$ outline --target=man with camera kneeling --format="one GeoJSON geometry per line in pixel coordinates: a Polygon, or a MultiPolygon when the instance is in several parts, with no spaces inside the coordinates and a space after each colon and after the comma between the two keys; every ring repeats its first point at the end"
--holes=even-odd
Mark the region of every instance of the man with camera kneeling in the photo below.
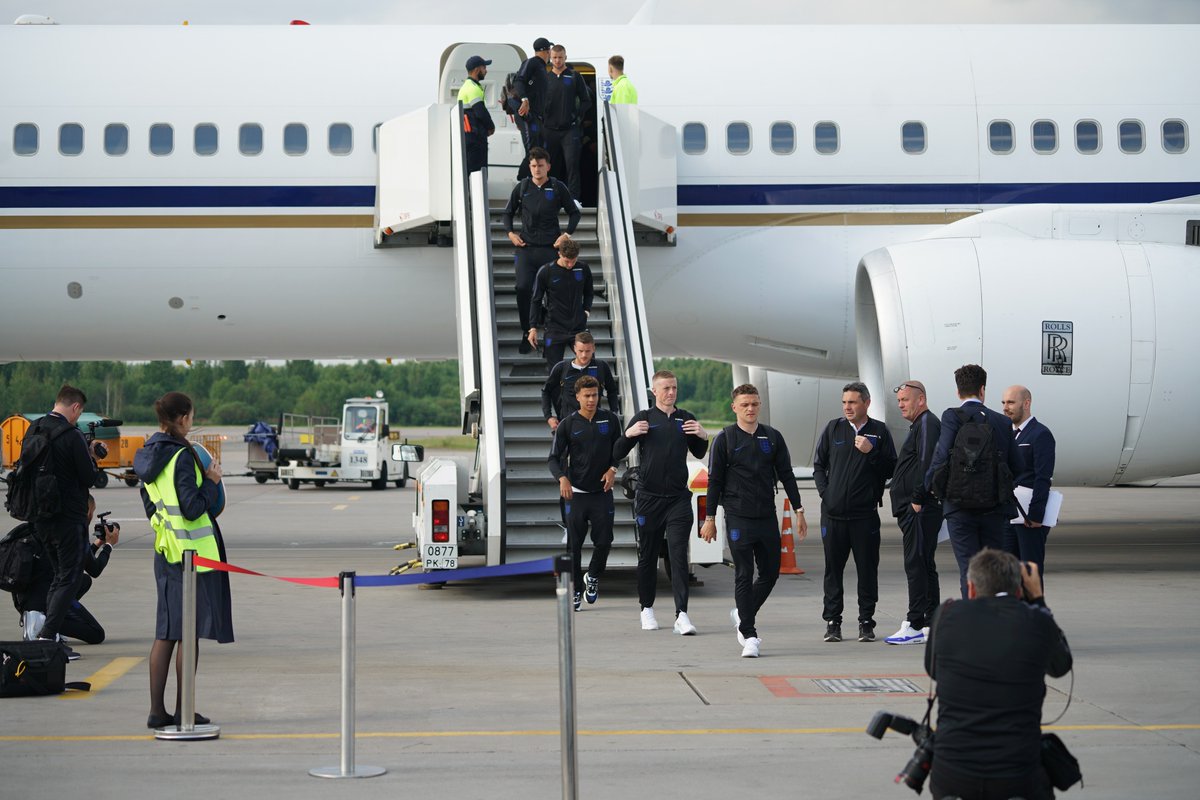
{"type": "MultiPolygon", "coordinates": [[[[95,526],[93,543],[81,542],[83,571],[72,602],[68,607],[59,631],[59,636],[77,639],[88,644],[99,644],[105,640],[104,627],[78,600],[91,588],[93,578],[98,578],[106,566],[113,548],[119,541],[120,526],[105,519],[107,511],[95,526]]],[[[44,551],[34,561],[34,567],[29,586],[25,591],[13,593],[14,605],[21,614],[25,640],[38,638],[45,621],[49,589],[54,577],[54,571],[44,551]]],[[[89,495],[87,499],[87,519],[90,524],[96,508],[94,499],[89,495]]],[[[76,660],[79,656],[68,647],[69,660],[76,660]]],[[[19,529],[12,533],[19,538],[22,534],[19,529]]]]}
{"type": "Polygon", "coordinates": [[[925,661],[926,671],[937,683],[938,714],[930,787],[934,799],[952,797],[964,800],[1006,800],[1013,797],[1036,800],[1054,797],[1041,762],[1041,714],[1045,691],[1045,675],[1061,677],[1072,667],[1072,657],[1066,640],[1045,603],[1036,565],[995,549],[984,548],[970,560],[967,572],[968,601],[947,602],[934,614],[925,661]]]}

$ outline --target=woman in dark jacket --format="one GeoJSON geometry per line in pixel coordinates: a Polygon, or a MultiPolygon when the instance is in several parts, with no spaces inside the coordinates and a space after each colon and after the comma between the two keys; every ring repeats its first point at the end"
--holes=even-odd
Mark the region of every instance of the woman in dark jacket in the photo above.
{"type": "MultiPolygon", "coordinates": [[[[169,392],[154,403],[160,428],[135,455],[134,470],[145,485],[140,492],[155,534],[154,572],[157,585],[157,618],[156,633],[149,660],[151,708],[147,724],[150,729],[179,723],[182,646],[176,654],[176,712],[168,716],[163,702],[172,654],[183,637],[182,608],[182,568],[181,543],[203,555],[225,561],[225,551],[219,528],[209,511],[217,506],[222,471],[215,462],[202,472],[196,453],[186,439],[195,418],[192,400],[182,393],[169,392]],[[189,525],[191,538],[180,541],[172,531],[189,525]]],[[[219,571],[197,571],[197,636],[224,643],[234,641],[228,573],[219,571]]],[[[209,720],[196,713],[196,724],[207,724],[209,720]]]]}

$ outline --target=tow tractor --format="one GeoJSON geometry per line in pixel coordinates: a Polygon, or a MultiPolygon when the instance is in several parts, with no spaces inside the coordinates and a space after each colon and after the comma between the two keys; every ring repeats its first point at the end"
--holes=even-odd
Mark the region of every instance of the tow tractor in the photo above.
{"type": "Polygon", "coordinates": [[[404,487],[409,479],[408,464],[392,456],[392,443],[399,440],[399,432],[391,430],[388,423],[388,405],[380,391],[373,397],[348,398],[343,407],[340,430],[337,430],[335,443],[300,451],[283,451],[289,456],[287,462],[278,467],[278,477],[293,490],[298,489],[301,483],[312,483],[319,487],[339,481],[353,481],[368,482],[372,489],[383,490],[391,480],[398,487],[404,487]]]}

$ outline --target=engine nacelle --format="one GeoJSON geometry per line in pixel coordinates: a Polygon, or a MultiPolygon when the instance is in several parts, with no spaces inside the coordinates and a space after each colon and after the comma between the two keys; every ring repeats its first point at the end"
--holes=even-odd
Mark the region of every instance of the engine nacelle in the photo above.
{"type": "MultiPolygon", "coordinates": [[[[1050,427],[1057,441],[1056,483],[1078,485],[1124,483],[1200,472],[1200,427],[1195,398],[1200,386],[1200,319],[1195,298],[1200,297],[1200,247],[1185,245],[1189,220],[1200,220],[1200,205],[1161,205],[1129,207],[1030,206],[984,213],[949,226],[931,238],[872,251],[860,261],[856,281],[856,333],[860,376],[886,405],[886,420],[900,444],[908,428],[891,399],[891,389],[907,378],[925,382],[934,414],[957,402],[952,371],[966,363],[981,363],[989,373],[988,405],[999,411],[1002,392],[1010,384],[1025,384],[1033,394],[1033,414],[1050,427]]],[[[882,416],[883,410],[873,403],[872,416],[882,416]]]]}

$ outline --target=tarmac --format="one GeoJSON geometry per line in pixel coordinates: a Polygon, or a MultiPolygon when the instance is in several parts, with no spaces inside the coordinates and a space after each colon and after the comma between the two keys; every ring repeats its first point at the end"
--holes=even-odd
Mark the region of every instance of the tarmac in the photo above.
{"type": "MultiPolygon", "coordinates": [[[[221,727],[219,740],[194,742],[157,741],[145,726],[148,704],[147,658],[155,626],[152,537],[136,491],[115,482],[97,494],[100,510],[111,510],[123,533],[108,569],[84,601],[109,631],[103,645],[77,647],[84,657],[68,666],[68,680],[92,680],[91,693],[0,700],[0,797],[176,798],[345,797],[562,798],[557,613],[554,578],[548,575],[448,584],[445,588],[379,587],[358,590],[355,764],[385,767],[385,776],[328,783],[307,771],[339,765],[341,595],[337,591],[245,575],[231,575],[237,642],[224,645],[201,641],[196,707],[221,727]]],[[[820,545],[812,510],[813,535],[796,549],[803,576],[783,576],[759,617],[763,657],[743,660],[727,615],[732,605],[732,570],[721,566],[699,570],[689,609],[700,635],[686,638],[672,634],[670,586],[659,582],[659,632],[641,632],[633,572],[612,573],[602,581],[599,602],[572,616],[576,631],[579,797],[596,798],[795,796],[836,799],[910,796],[891,781],[915,749],[909,738],[889,732],[882,742],[864,735],[865,725],[878,708],[920,718],[926,705],[923,647],[822,641],[820,545]],[[907,679],[916,693],[828,693],[815,681],[828,678],[907,679]]],[[[1072,698],[1065,716],[1052,726],[1082,763],[1087,799],[1200,797],[1200,583],[1200,475],[1149,488],[1067,488],[1063,521],[1048,541],[1047,599],[1075,652],[1075,675],[1049,681],[1043,719],[1054,720],[1072,698]]],[[[277,576],[380,575],[412,556],[391,546],[412,539],[413,487],[381,491],[345,484],[289,491],[281,484],[231,476],[222,524],[232,564],[277,576]]],[[[897,629],[907,607],[898,528],[885,519],[877,619],[880,638],[897,629]]],[[[952,553],[944,544],[937,553],[943,597],[958,586],[952,553]]],[[[9,611],[0,638],[19,639],[17,614],[9,611]]],[[[853,608],[854,564],[847,568],[848,601],[853,608]]],[[[800,489],[816,505],[811,482],[800,489]]]]}

